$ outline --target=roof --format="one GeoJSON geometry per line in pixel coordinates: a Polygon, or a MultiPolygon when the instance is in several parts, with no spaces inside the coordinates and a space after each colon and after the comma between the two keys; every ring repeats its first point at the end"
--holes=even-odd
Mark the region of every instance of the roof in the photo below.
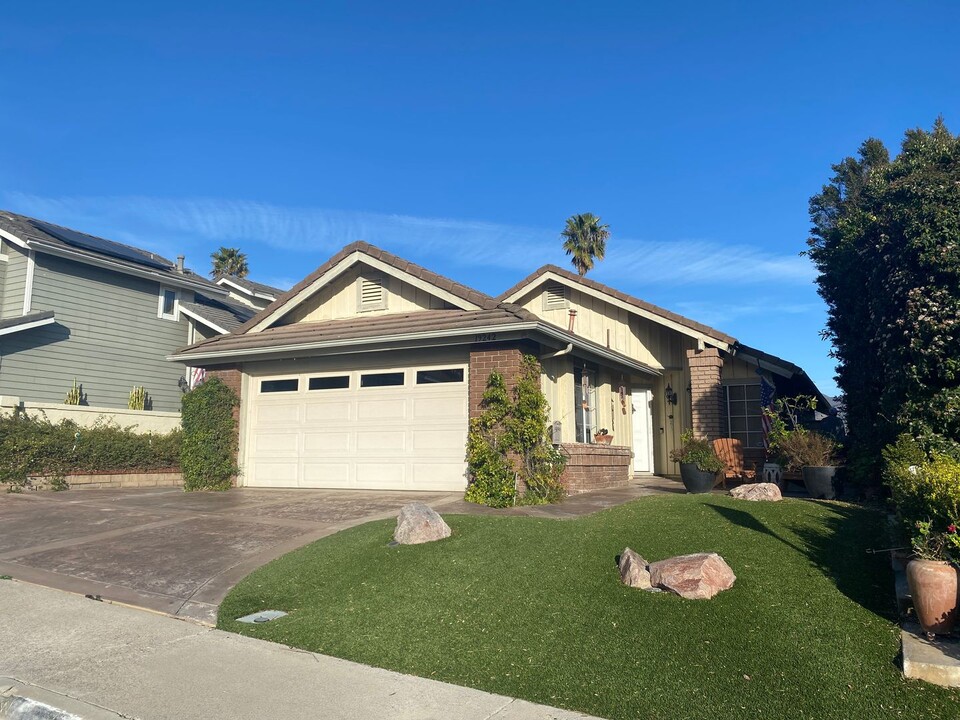
{"type": "Polygon", "coordinates": [[[219,295],[226,294],[223,290],[202,276],[188,269],[179,273],[175,263],[155,253],[146,250],[7,211],[0,210],[0,229],[24,243],[30,248],[39,251],[97,264],[106,263],[114,270],[140,275],[146,274],[174,285],[201,286],[209,292],[219,295]],[[62,231],[64,236],[79,236],[89,241],[89,247],[83,247],[67,242],[50,232],[62,231]],[[143,262],[137,262],[136,257],[143,257],[143,262]],[[100,247],[101,251],[93,250],[92,246],[100,247]]]}
{"type": "Polygon", "coordinates": [[[54,311],[39,311],[30,313],[21,316],[0,320],[0,335],[10,334],[16,332],[47,324],[53,323],[55,319],[55,315],[54,311]]]}
{"type": "Polygon", "coordinates": [[[516,293],[531,285],[538,279],[548,273],[552,273],[572,282],[608,295],[648,313],[656,315],[677,324],[708,336],[728,345],[733,345],[737,343],[736,339],[718,330],[647,302],[599,282],[578,275],[555,265],[548,265],[543,266],[500,295],[498,299],[502,301],[506,300],[516,293]]]}
{"type": "Polygon", "coordinates": [[[239,333],[219,336],[178,350],[170,359],[188,361],[226,356],[239,356],[272,352],[292,352],[341,346],[356,346],[407,339],[427,339],[437,337],[471,336],[478,332],[511,330],[539,332],[561,343],[570,343],[582,351],[643,372],[659,374],[657,370],[624,355],[572,334],[542,320],[529,311],[517,305],[502,303],[491,308],[478,310],[435,310],[348,318],[312,323],[297,323],[269,328],[257,333],[239,333]]]}
{"type": "Polygon", "coordinates": [[[210,298],[198,293],[195,297],[195,302],[189,303],[181,302],[179,306],[187,315],[199,320],[218,332],[232,332],[255,315],[257,311],[251,307],[227,300],[210,298]]]}
{"type": "Polygon", "coordinates": [[[247,279],[231,275],[219,275],[214,279],[214,283],[219,285],[222,281],[227,281],[240,287],[252,294],[268,295],[271,299],[275,299],[283,293],[282,289],[247,279]]]}
{"type": "Polygon", "coordinates": [[[498,305],[498,301],[492,297],[436,273],[363,241],[357,241],[346,246],[292,288],[284,293],[238,330],[242,333],[250,329],[286,304],[349,256],[358,252],[380,261],[444,290],[469,303],[484,309],[495,309],[498,305]]]}

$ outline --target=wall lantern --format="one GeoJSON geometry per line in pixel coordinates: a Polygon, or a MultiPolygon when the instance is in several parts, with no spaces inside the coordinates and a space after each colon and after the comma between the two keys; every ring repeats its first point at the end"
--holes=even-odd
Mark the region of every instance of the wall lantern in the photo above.
{"type": "Polygon", "coordinates": [[[665,391],[665,399],[668,404],[673,405],[677,405],[678,401],[678,396],[676,392],[672,388],[670,384],[668,384],[665,391]]]}

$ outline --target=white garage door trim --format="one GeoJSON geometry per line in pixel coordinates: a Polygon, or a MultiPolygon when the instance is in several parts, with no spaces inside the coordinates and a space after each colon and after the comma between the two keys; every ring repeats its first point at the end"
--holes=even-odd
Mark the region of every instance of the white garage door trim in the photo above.
{"type": "Polygon", "coordinates": [[[468,427],[468,366],[462,362],[408,367],[385,367],[251,376],[244,442],[243,484],[251,486],[415,490],[463,490],[466,485],[465,447],[468,427]]]}

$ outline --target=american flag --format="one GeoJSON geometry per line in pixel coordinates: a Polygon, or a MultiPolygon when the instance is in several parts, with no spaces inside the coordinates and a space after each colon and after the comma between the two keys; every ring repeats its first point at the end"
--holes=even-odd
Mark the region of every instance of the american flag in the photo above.
{"type": "Polygon", "coordinates": [[[204,368],[192,367],[194,368],[189,368],[189,389],[194,389],[204,382],[206,372],[204,368]]]}
{"type": "MultiPolygon", "coordinates": [[[[765,377],[761,376],[760,387],[760,400],[761,410],[775,411],[773,400],[776,390],[775,388],[765,377]]],[[[762,439],[764,448],[769,450],[769,434],[771,430],[771,419],[764,411],[761,415],[762,433],[762,439]]]]}

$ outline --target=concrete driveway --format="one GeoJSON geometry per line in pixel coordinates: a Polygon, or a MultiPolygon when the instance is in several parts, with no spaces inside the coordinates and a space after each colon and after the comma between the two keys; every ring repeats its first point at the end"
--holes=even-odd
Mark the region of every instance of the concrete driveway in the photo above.
{"type": "Polygon", "coordinates": [[[222,493],[185,493],[178,489],[134,489],[126,490],[79,490],[60,493],[40,492],[0,495],[0,573],[20,580],[146,608],[211,624],[215,623],[217,606],[233,585],[257,567],[289,551],[343,529],[375,519],[393,516],[405,504],[416,500],[437,507],[460,504],[462,493],[426,493],[359,491],[235,489],[222,493]]]}

